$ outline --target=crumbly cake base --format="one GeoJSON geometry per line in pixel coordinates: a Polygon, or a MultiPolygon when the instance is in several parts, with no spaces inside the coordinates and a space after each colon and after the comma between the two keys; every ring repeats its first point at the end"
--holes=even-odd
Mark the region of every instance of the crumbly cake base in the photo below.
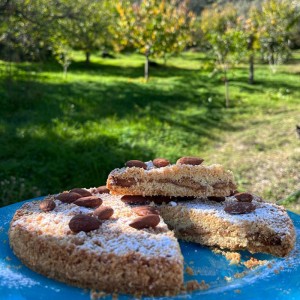
{"type": "Polygon", "coordinates": [[[154,196],[158,195],[169,196],[192,196],[196,197],[217,196],[228,196],[232,190],[236,189],[232,172],[224,170],[223,166],[215,164],[210,166],[200,165],[183,165],[177,164],[159,168],[154,167],[152,162],[147,162],[147,169],[139,168],[135,167],[118,169],[113,170],[109,175],[107,181],[107,186],[111,194],[120,195],[133,195],[154,196]]]}
{"type": "Polygon", "coordinates": [[[283,207],[275,204],[264,202],[258,199],[252,201],[256,206],[255,211],[248,214],[232,215],[225,212],[224,207],[226,202],[236,201],[235,197],[227,197],[225,202],[219,203],[203,199],[197,199],[189,201],[179,201],[176,206],[164,205],[159,207],[160,213],[164,220],[175,233],[178,238],[187,241],[195,242],[203,245],[217,247],[234,251],[239,250],[247,250],[253,253],[259,252],[266,253],[281,257],[286,256],[293,248],[296,240],[294,225],[283,207]]]}
{"type": "Polygon", "coordinates": [[[130,208],[114,197],[107,194],[101,196],[104,205],[110,205],[115,211],[113,217],[109,220],[103,222],[99,229],[88,233],[80,232],[76,234],[70,231],[68,225],[69,220],[76,214],[81,213],[89,214],[94,210],[80,207],[73,204],[66,204],[55,200],[57,206],[53,211],[46,213],[39,211],[39,201],[24,204],[16,213],[11,223],[9,234],[10,244],[15,254],[31,269],[48,277],[79,287],[100,290],[111,293],[116,292],[120,293],[154,295],[171,295],[176,294],[181,290],[183,282],[183,258],[177,241],[173,234],[162,220],[155,229],[137,230],[127,225],[136,217],[130,208]]]}
{"type": "Polygon", "coordinates": [[[183,258],[175,236],[186,241],[192,241],[203,245],[217,247],[234,251],[239,250],[247,250],[251,252],[263,252],[282,257],[286,255],[293,249],[295,241],[295,232],[293,224],[283,207],[263,202],[257,198],[252,201],[256,206],[256,210],[248,214],[240,215],[230,215],[224,211],[225,203],[229,201],[236,201],[234,197],[227,197],[226,201],[219,203],[202,199],[172,202],[168,204],[157,206],[163,219],[156,229],[136,230],[128,226],[129,222],[136,217],[130,206],[120,201],[121,196],[102,194],[103,205],[113,206],[115,213],[112,220],[105,221],[99,229],[88,233],[82,232],[75,234],[70,231],[67,225],[71,217],[79,213],[89,214],[94,210],[80,207],[73,204],[63,204],[59,200],[55,200],[57,206],[53,211],[46,213],[39,211],[39,201],[24,204],[16,213],[11,223],[9,234],[10,243],[14,252],[22,261],[26,265],[35,271],[51,278],[79,287],[105,291],[111,293],[120,293],[152,295],[173,295],[178,293],[182,290],[183,280],[183,258]],[[168,229],[164,221],[173,229],[174,233],[168,229]]]}

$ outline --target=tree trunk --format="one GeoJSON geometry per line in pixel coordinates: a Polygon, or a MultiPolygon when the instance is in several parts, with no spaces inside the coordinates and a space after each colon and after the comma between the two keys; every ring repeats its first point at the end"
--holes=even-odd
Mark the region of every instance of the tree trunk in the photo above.
{"type": "Polygon", "coordinates": [[[251,53],[249,59],[249,84],[252,84],[250,85],[254,84],[254,55],[255,54],[251,53]]]}
{"type": "Polygon", "coordinates": [[[144,77],[146,82],[148,82],[149,76],[149,55],[150,54],[146,53],[145,58],[146,58],[145,62],[144,77]]]}
{"type": "Polygon", "coordinates": [[[167,62],[167,58],[165,53],[163,57],[164,61],[164,65],[166,66],[167,62]]]}
{"type": "Polygon", "coordinates": [[[227,78],[225,78],[225,90],[226,104],[226,108],[229,108],[229,83],[227,78]]]}
{"type": "Polygon", "coordinates": [[[271,50],[270,61],[270,63],[273,67],[275,65],[274,52],[275,51],[271,50]]]}
{"type": "Polygon", "coordinates": [[[63,68],[63,76],[65,80],[67,77],[67,75],[68,65],[64,65],[63,68]]]}
{"type": "Polygon", "coordinates": [[[249,62],[249,84],[254,84],[254,36],[252,33],[249,37],[248,42],[248,51],[250,51],[249,62]]]}
{"type": "Polygon", "coordinates": [[[86,62],[85,60],[86,64],[88,64],[90,63],[90,52],[88,51],[86,51],[86,62]]]}
{"type": "Polygon", "coordinates": [[[226,104],[226,108],[229,108],[229,84],[227,76],[227,67],[225,67],[224,71],[225,79],[224,77],[225,85],[225,94],[226,104]]]}

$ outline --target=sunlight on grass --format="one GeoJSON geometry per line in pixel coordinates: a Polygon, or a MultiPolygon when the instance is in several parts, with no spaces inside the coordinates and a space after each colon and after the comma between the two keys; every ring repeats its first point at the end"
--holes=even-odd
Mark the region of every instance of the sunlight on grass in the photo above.
{"type": "MultiPolygon", "coordinates": [[[[23,198],[35,196],[37,192],[43,195],[75,187],[97,186],[105,183],[109,171],[124,164],[129,159],[148,160],[159,156],[166,157],[175,162],[178,157],[185,155],[200,155],[209,163],[218,162],[233,170],[241,190],[249,190],[273,200],[278,200],[299,188],[299,142],[294,129],[299,120],[300,111],[299,104],[300,94],[298,69],[300,56],[297,52],[292,65],[284,65],[274,74],[270,74],[268,66],[256,65],[256,84],[252,86],[247,83],[247,64],[233,70],[230,75],[230,109],[225,108],[222,74],[212,75],[209,63],[203,54],[189,52],[168,60],[165,67],[162,60],[157,60],[158,65],[150,68],[150,80],[146,84],[143,78],[144,57],[137,55],[116,55],[116,59],[102,59],[99,54],[92,55],[90,65],[85,65],[83,53],[75,52],[74,61],[70,66],[67,78],[63,80],[61,67],[51,62],[41,64],[31,63],[9,64],[0,61],[0,103],[1,107],[0,140],[2,146],[0,150],[0,181],[10,182],[11,175],[17,183],[20,178],[26,187],[19,196],[23,198]]],[[[21,200],[15,195],[10,198],[6,193],[1,205],[21,200]]]]}

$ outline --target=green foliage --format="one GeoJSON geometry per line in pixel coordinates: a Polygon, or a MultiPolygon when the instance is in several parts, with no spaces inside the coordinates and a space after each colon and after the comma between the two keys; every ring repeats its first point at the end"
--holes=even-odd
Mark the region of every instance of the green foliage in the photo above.
{"type": "Polygon", "coordinates": [[[96,0],[83,0],[79,1],[63,0],[35,0],[31,1],[21,0],[12,2],[4,18],[2,15],[4,25],[0,29],[0,39],[4,40],[9,52],[21,53],[26,55],[27,58],[41,58],[41,50],[47,51],[52,50],[55,58],[65,69],[70,63],[70,49],[82,50],[86,52],[90,52],[102,48],[107,47],[111,44],[111,40],[109,32],[109,27],[112,23],[112,1],[104,0],[100,1],[96,0]]]}
{"type": "Polygon", "coordinates": [[[70,18],[65,20],[65,24],[63,25],[63,29],[69,37],[69,45],[76,50],[82,50],[87,53],[101,49],[110,48],[112,41],[110,31],[110,27],[113,23],[113,5],[114,1],[104,0],[100,1],[96,0],[82,0],[79,2],[72,2],[72,9],[76,15],[76,18],[70,18]]]}
{"type": "Polygon", "coordinates": [[[247,43],[247,41],[241,26],[241,19],[238,15],[237,9],[231,3],[224,6],[220,6],[214,5],[210,8],[204,10],[201,15],[201,21],[200,25],[205,39],[216,61],[216,66],[223,70],[228,69],[230,65],[239,63],[238,62],[243,58],[247,43]]]}
{"type": "Polygon", "coordinates": [[[210,8],[203,10],[200,21],[200,26],[203,33],[203,36],[209,47],[214,58],[215,68],[220,70],[224,73],[226,106],[229,106],[228,74],[229,69],[234,65],[235,65],[245,56],[245,52],[247,48],[247,39],[242,28],[242,20],[238,15],[238,10],[230,3],[223,6],[214,5],[210,8]]]}
{"type": "Polygon", "coordinates": [[[264,0],[259,7],[254,8],[251,12],[251,16],[256,27],[262,55],[263,59],[270,64],[273,71],[275,71],[277,65],[287,60],[291,53],[289,48],[291,37],[297,21],[299,20],[299,12],[297,9],[297,1],[281,0],[264,0]]]}
{"type": "Polygon", "coordinates": [[[142,0],[140,3],[127,1],[119,1],[116,7],[117,12],[119,16],[115,30],[116,40],[120,42],[116,45],[119,50],[128,45],[133,47],[146,56],[160,57],[164,56],[168,53],[179,53],[184,50],[187,45],[191,42],[191,32],[195,18],[193,14],[188,11],[187,1],[183,1],[178,4],[176,0],[167,0],[163,1],[157,0],[142,0]]]}
{"type": "Polygon", "coordinates": [[[61,40],[55,40],[52,44],[52,50],[54,57],[59,64],[63,67],[63,72],[65,80],[67,76],[67,71],[69,66],[70,66],[72,59],[72,52],[73,50],[67,45],[69,44],[61,40]]]}
{"type": "Polygon", "coordinates": [[[21,1],[9,2],[8,6],[3,14],[1,14],[1,23],[0,40],[3,44],[4,54],[1,55],[8,60],[13,60],[18,61],[24,59],[34,60],[40,58],[42,54],[40,51],[45,45],[46,35],[41,25],[43,21],[40,13],[35,12],[44,12],[49,11],[45,1],[36,0],[31,2],[27,1],[21,1]]]}

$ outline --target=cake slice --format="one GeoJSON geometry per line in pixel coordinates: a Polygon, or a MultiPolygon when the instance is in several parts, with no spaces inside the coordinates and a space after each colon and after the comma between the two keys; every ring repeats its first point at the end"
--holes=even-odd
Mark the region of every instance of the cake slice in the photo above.
{"type": "Polygon", "coordinates": [[[57,196],[49,197],[43,201],[35,201],[24,204],[16,213],[10,225],[9,236],[11,246],[15,254],[20,258],[23,263],[33,270],[46,276],[79,287],[110,292],[126,293],[138,295],[169,295],[176,294],[181,290],[183,282],[183,258],[177,240],[162,219],[152,209],[152,214],[143,218],[116,197],[107,194],[80,195],[81,189],[76,189],[75,191],[63,193],[57,196]]]}
{"type": "Polygon", "coordinates": [[[247,250],[253,253],[259,252],[266,253],[281,257],[286,256],[294,247],[296,236],[294,226],[291,220],[283,207],[275,204],[264,202],[255,196],[251,202],[241,202],[234,197],[226,197],[225,201],[218,202],[205,199],[196,199],[192,200],[175,202],[170,205],[165,205],[157,206],[164,220],[174,231],[177,238],[187,241],[195,242],[203,245],[217,247],[224,249],[234,250],[247,250]]]}
{"type": "Polygon", "coordinates": [[[139,161],[130,161],[126,163],[126,167],[113,170],[109,175],[107,181],[107,186],[111,194],[122,195],[135,195],[154,196],[158,195],[175,197],[179,196],[183,197],[188,196],[198,197],[215,196],[226,196],[230,195],[231,191],[236,189],[232,172],[225,170],[221,165],[215,164],[208,166],[202,164],[203,160],[195,157],[183,157],[174,164],[168,164],[168,160],[160,159],[160,164],[157,163],[157,159],[146,163],[139,161]],[[161,160],[166,161],[162,165],[161,160]]]}
{"type": "Polygon", "coordinates": [[[161,215],[170,228],[174,231],[177,238],[187,241],[195,242],[203,245],[217,247],[234,251],[239,250],[247,250],[253,253],[260,252],[267,253],[281,257],[285,256],[294,248],[295,240],[295,228],[284,207],[272,203],[264,202],[259,196],[248,193],[236,193],[232,196],[228,197],[213,197],[192,199],[187,197],[172,198],[153,196],[118,196],[121,201],[128,204],[134,209],[142,209],[149,204],[159,210],[161,215]]]}

